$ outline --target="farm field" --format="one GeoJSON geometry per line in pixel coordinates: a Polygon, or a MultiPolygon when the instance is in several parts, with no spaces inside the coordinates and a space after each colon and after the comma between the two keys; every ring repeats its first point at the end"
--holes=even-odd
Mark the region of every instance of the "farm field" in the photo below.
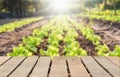
{"type": "Polygon", "coordinates": [[[120,0],[0,0],[0,77],[57,77],[120,77],[120,0]]]}
{"type": "Polygon", "coordinates": [[[76,18],[79,23],[83,23],[83,25],[88,26],[90,26],[95,32],[95,34],[99,35],[103,40],[101,41],[105,42],[109,47],[110,45],[112,49],[114,46],[114,45],[119,44],[120,44],[119,40],[120,41],[119,37],[120,39],[120,30],[119,32],[120,26],[119,27],[120,24],[116,22],[109,21],[98,19],[94,19],[92,20],[86,17],[85,18],[79,17],[73,17],[75,20],[76,18]]]}
{"type": "Polygon", "coordinates": [[[108,0],[54,0],[31,0],[25,1],[17,0],[12,2],[11,0],[4,0],[0,1],[0,33],[0,56],[26,56],[24,57],[31,56],[47,56],[51,57],[62,56],[68,57],[75,56],[116,56],[120,57],[120,5],[119,7],[120,0],[116,0],[112,1],[108,0]]]}
{"type": "Polygon", "coordinates": [[[30,18],[17,21],[4,24],[0,26],[0,33],[2,33],[12,31],[16,29],[17,28],[19,28],[32,22],[34,22],[38,20],[42,19],[42,17],[40,18],[30,18]]]}
{"type": "Polygon", "coordinates": [[[118,38],[119,36],[120,35],[115,33],[119,33],[119,29],[118,27],[116,31],[116,26],[110,26],[110,29],[106,29],[109,28],[109,23],[105,23],[105,21],[99,21],[94,23],[94,21],[90,21],[88,22],[89,19],[85,19],[75,15],[74,16],[62,15],[59,16],[53,16],[49,18],[44,18],[34,23],[16,29],[10,32],[1,33],[0,36],[0,53],[1,55],[14,56],[31,56],[35,55],[42,56],[48,56],[52,57],[59,56],[97,56],[97,55],[102,56],[120,56],[120,41],[118,38]],[[106,26],[101,26],[104,25],[106,26]],[[112,37],[111,35],[112,33],[112,37]]]}
{"type": "Polygon", "coordinates": [[[92,13],[94,14],[90,13],[89,13],[87,14],[77,14],[77,16],[86,17],[91,18],[89,19],[93,19],[104,20],[114,22],[118,22],[119,24],[120,20],[120,15],[115,15],[117,16],[111,15],[107,14],[109,15],[101,14],[102,15],[97,14],[92,13]]]}
{"type": "MultiPolygon", "coordinates": [[[[35,18],[38,19],[33,21],[35,22],[32,21],[28,23],[23,23],[27,25],[20,25],[19,28],[17,28],[14,26],[10,28],[14,28],[14,30],[6,32],[0,33],[0,55],[5,55],[7,51],[8,52],[11,51],[12,47],[18,44],[21,40],[24,35],[24,37],[30,35],[32,30],[39,27],[46,22],[48,22],[46,21],[50,19],[46,19],[46,20],[43,18],[35,18]]],[[[2,25],[1,30],[3,26],[4,28],[4,25],[2,25]]],[[[10,24],[12,24],[11,22],[10,24]]],[[[15,25],[14,23],[13,25],[15,25]]]]}

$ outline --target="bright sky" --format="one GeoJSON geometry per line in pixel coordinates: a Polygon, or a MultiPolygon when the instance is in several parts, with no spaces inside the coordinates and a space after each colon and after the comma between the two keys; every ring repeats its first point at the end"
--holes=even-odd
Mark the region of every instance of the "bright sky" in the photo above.
{"type": "Polygon", "coordinates": [[[51,5],[53,9],[53,11],[60,12],[64,12],[68,11],[68,8],[70,5],[71,4],[70,1],[66,0],[55,0],[51,2],[51,5]]]}

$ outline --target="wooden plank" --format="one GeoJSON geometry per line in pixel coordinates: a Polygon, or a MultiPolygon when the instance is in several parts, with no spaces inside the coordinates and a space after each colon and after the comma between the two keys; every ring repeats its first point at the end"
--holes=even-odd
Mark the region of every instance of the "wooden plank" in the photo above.
{"type": "Polygon", "coordinates": [[[11,59],[4,64],[0,67],[0,77],[6,77],[19,65],[24,59],[24,57],[15,57],[11,59]]]}
{"type": "Polygon", "coordinates": [[[34,66],[38,58],[39,57],[29,57],[26,59],[25,60],[13,73],[9,76],[12,77],[27,77],[34,66]]]}
{"type": "Polygon", "coordinates": [[[31,77],[39,77],[37,76],[42,77],[47,77],[50,63],[50,58],[48,57],[40,57],[40,60],[39,58],[38,62],[33,70],[33,71],[30,76],[31,77]]]}
{"type": "Polygon", "coordinates": [[[10,57],[6,57],[0,56],[0,65],[1,65],[9,59],[10,59],[10,57]]]}
{"type": "Polygon", "coordinates": [[[63,57],[56,57],[56,59],[55,57],[53,61],[52,59],[52,64],[49,77],[68,77],[67,69],[66,62],[65,58],[63,57]]]}
{"type": "Polygon", "coordinates": [[[112,76],[116,77],[120,77],[120,67],[117,66],[113,63],[107,59],[103,57],[93,57],[100,63],[101,67],[102,65],[104,69],[105,68],[111,75],[112,73],[112,76]]]}
{"type": "Polygon", "coordinates": [[[92,77],[112,77],[98,64],[92,57],[88,56],[89,57],[81,57],[82,60],[86,67],[90,73],[92,77]]]}
{"type": "Polygon", "coordinates": [[[71,76],[72,77],[90,77],[89,73],[87,71],[81,61],[79,57],[72,57],[67,59],[70,72],[71,76]]]}
{"type": "Polygon", "coordinates": [[[108,56],[110,57],[105,57],[108,59],[118,66],[120,66],[120,57],[112,57],[108,56]]]}

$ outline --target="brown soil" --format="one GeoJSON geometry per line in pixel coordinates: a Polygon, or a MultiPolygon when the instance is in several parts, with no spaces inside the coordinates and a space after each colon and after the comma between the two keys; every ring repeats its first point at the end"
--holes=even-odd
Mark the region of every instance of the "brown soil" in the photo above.
{"type": "MultiPolygon", "coordinates": [[[[91,41],[87,40],[82,34],[80,30],[73,26],[70,27],[72,27],[76,30],[78,34],[78,38],[75,40],[78,41],[81,47],[82,48],[87,51],[88,56],[93,56],[97,55],[96,51],[97,52],[95,49],[95,45],[93,45],[91,41]]],[[[68,22],[71,23],[73,25],[70,21],[68,22]]]]}
{"type": "Polygon", "coordinates": [[[84,21],[85,26],[88,25],[92,28],[94,28],[92,29],[96,32],[94,33],[98,35],[102,38],[101,42],[107,44],[112,52],[112,50],[114,50],[115,45],[120,45],[120,38],[119,40],[120,36],[120,23],[108,21],[103,20],[93,19],[94,24],[93,22],[93,24],[88,24],[90,23],[90,19],[88,18],[76,17],[72,17],[75,19],[80,23],[83,23],[84,21]]]}
{"type": "MultiPolygon", "coordinates": [[[[46,36],[44,37],[44,41],[40,43],[40,44],[37,48],[38,52],[37,50],[37,54],[36,52],[35,55],[38,54],[36,55],[42,56],[39,54],[39,50],[42,49],[45,51],[48,49],[48,44],[49,46],[48,39],[49,36],[51,32],[50,30],[48,33],[48,36],[46,36]]],[[[62,51],[63,53],[65,42],[62,40],[60,40],[59,43],[59,48],[58,46],[59,50],[59,54],[62,56],[63,55],[62,51]]],[[[64,40],[64,36],[65,37],[67,32],[65,31],[63,35],[62,34],[63,38],[64,40]]],[[[56,23],[55,21],[54,26],[56,23]]]]}
{"type": "Polygon", "coordinates": [[[88,56],[95,56],[96,54],[95,46],[93,45],[91,41],[87,40],[82,34],[80,31],[81,30],[76,30],[79,36],[78,37],[76,40],[78,41],[81,47],[87,51],[88,56]]]}
{"type": "MultiPolygon", "coordinates": [[[[64,40],[60,40],[59,43],[59,52],[60,56],[65,55],[65,53],[63,53],[64,47],[66,44],[64,40]]],[[[62,35],[63,39],[66,37],[67,31],[63,31],[64,33],[62,35]]]]}
{"type": "Polygon", "coordinates": [[[41,45],[37,46],[37,53],[33,54],[36,55],[41,56],[39,52],[41,48],[42,49],[45,51],[47,51],[48,47],[48,40],[47,42],[48,38],[48,37],[45,36],[44,39],[44,41],[39,44],[41,45]]]}
{"type": "MultiPolygon", "coordinates": [[[[91,21],[87,18],[75,17],[72,18],[76,19],[79,23],[84,23],[85,26],[88,25],[92,28],[94,29],[95,33],[96,34],[102,38],[101,43],[104,43],[108,45],[111,51],[112,50],[113,50],[115,45],[117,44],[120,45],[120,39],[118,39],[120,35],[120,25],[119,23],[115,23],[108,21],[99,20],[95,19],[93,20],[94,22],[94,24],[87,24],[91,21]]],[[[40,28],[43,24],[47,23],[48,20],[44,19],[36,23],[32,23],[28,25],[26,25],[21,28],[18,28],[14,30],[16,31],[8,32],[0,34],[0,55],[6,55],[6,53],[10,52],[14,46],[16,46],[20,43],[22,42],[22,37],[26,37],[30,35],[31,35],[32,31],[36,28],[40,28]]],[[[77,39],[75,40],[78,41],[81,47],[86,50],[89,56],[92,56],[97,55],[96,52],[95,47],[92,43],[92,42],[88,40],[84,37],[80,31],[81,30],[76,30],[78,29],[74,27],[79,35],[77,39]]],[[[34,53],[34,55],[37,55],[42,56],[39,53],[39,49],[42,49],[47,50],[48,44],[49,46],[47,39],[48,41],[48,37],[44,37],[44,41],[37,47],[38,49],[37,53],[34,53]]],[[[65,43],[62,39],[59,43],[59,53],[61,56],[65,54],[63,52],[62,54],[65,44],[65,43]]],[[[65,30],[63,36],[64,37],[65,37],[67,32],[65,30]]],[[[50,30],[49,35],[51,32],[50,30]]],[[[73,27],[72,25],[71,27],[73,27]]]]}
{"type": "Polygon", "coordinates": [[[6,53],[10,52],[14,46],[16,46],[20,43],[22,42],[22,38],[25,37],[29,36],[30,34],[31,36],[32,31],[37,28],[40,28],[43,24],[47,23],[49,18],[45,18],[47,19],[44,19],[40,21],[35,22],[27,25],[24,25],[23,27],[15,29],[15,31],[8,32],[0,34],[0,55],[6,55],[6,53]]]}

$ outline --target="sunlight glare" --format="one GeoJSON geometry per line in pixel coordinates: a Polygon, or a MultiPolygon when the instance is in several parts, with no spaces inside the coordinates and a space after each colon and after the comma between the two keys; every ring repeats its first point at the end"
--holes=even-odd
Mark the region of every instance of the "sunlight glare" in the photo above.
{"type": "Polygon", "coordinates": [[[53,2],[52,5],[54,11],[61,12],[66,12],[68,8],[69,2],[64,0],[57,0],[53,2]]]}

